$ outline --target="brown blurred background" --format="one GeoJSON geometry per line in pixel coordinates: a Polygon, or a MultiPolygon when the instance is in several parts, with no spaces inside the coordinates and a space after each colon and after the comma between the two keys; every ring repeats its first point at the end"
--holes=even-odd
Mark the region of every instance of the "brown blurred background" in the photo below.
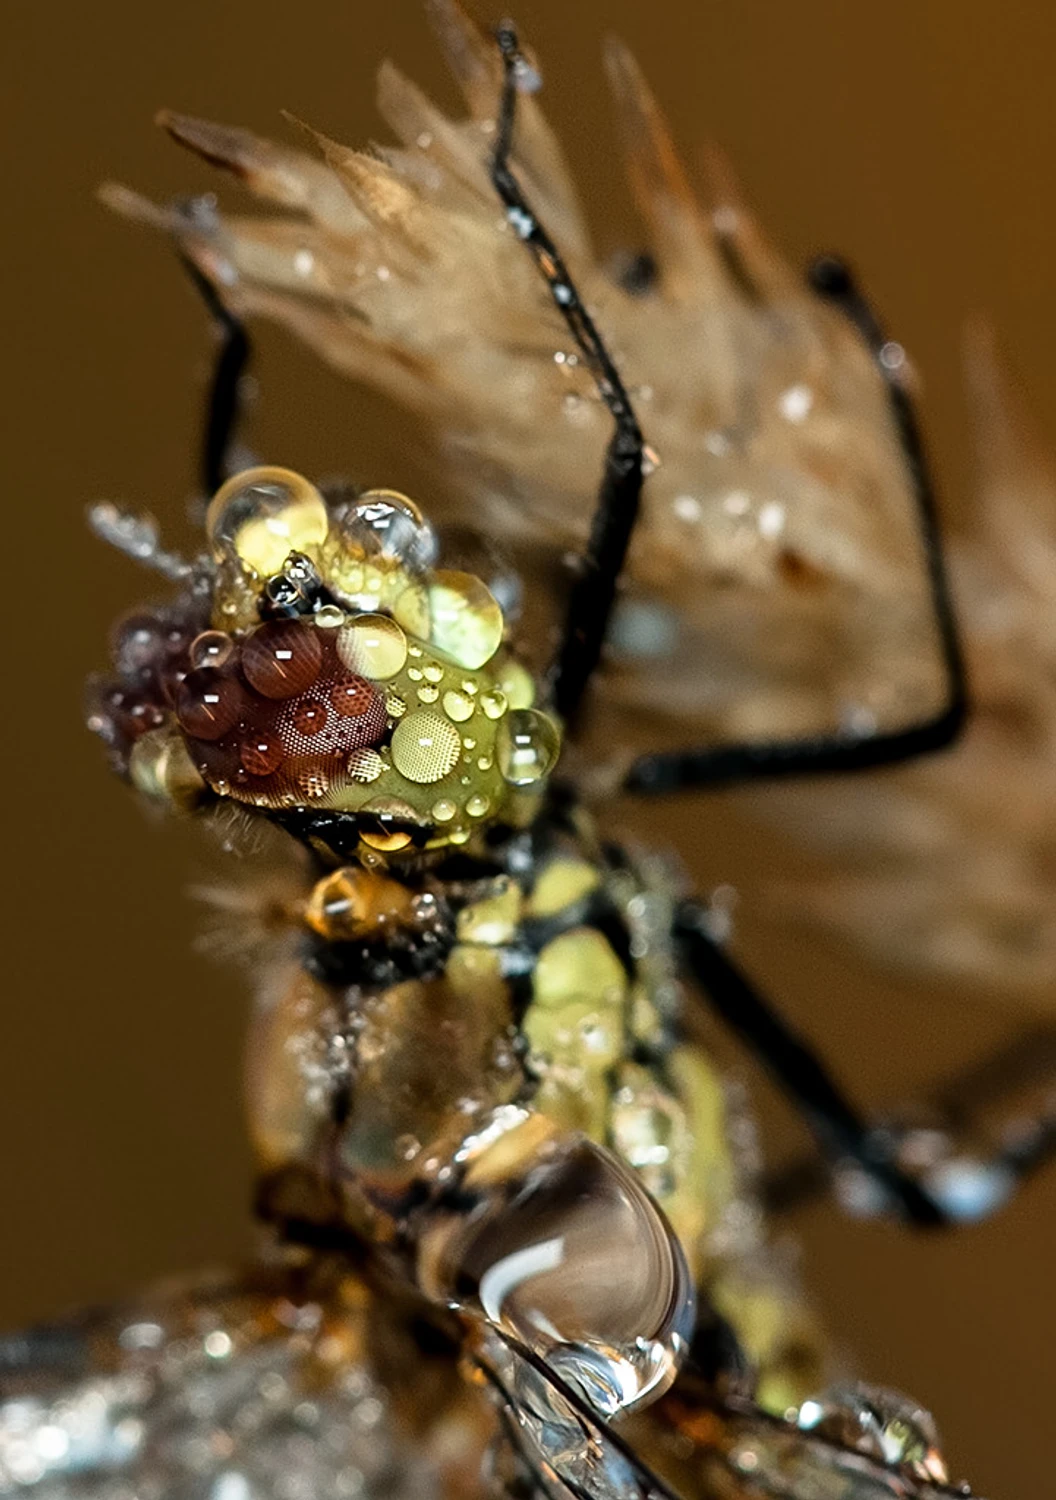
{"type": "MultiPolygon", "coordinates": [[[[389,54],[448,103],[454,100],[415,0],[305,0],[288,7],[186,0],[172,7],[103,0],[99,5],[19,6],[7,23],[7,199],[4,394],[9,462],[7,586],[21,644],[7,647],[7,966],[0,1049],[0,1326],[125,1291],[163,1272],[236,1258],[248,1245],[248,1164],[240,1121],[239,1049],[247,999],[241,977],[193,953],[197,916],[183,891],[221,864],[188,829],[150,827],[80,724],[81,679],[102,660],[108,622],[151,588],[149,580],[87,538],[81,514],[88,499],[107,496],[154,509],[177,542],[186,539],[182,502],[192,488],[199,395],[209,347],[201,314],[162,246],[112,220],[92,202],[95,184],[112,175],[161,197],[214,183],[150,127],[160,104],[280,132],[282,106],[352,144],[375,134],[372,71],[389,54]]],[[[829,246],[848,252],[926,378],[926,415],[948,515],[971,506],[971,470],[957,350],[966,314],[990,313],[1046,429],[1056,396],[1056,216],[1049,173],[1056,156],[1056,10],[1013,0],[890,0],[886,3],[640,0],[518,0],[518,18],[546,64],[547,104],[584,182],[600,240],[610,247],[635,241],[614,158],[598,56],[601,33],[618,29],[638,52],[686,148],[711,133],[728,149],[764,219],[792,258],[829,246]]],[[[869,1376],[909,1389],[938,1411],[955,1468],[992,1496],[1037,1500],[1052,1493],[1046,1410],[1056,1375],[1056,1170],[992,1225],[927,1242],[892,1227],[852,1225],[825,1203],[800,1216],[807,1280],[869,1376]]],[[[749,898],[742,911],[741,950],[869,1100],[900,1093],[1007,1032],[1016,1018],[947,992],[918,993],[866,971],[852,956],[812,949],[769,931],[749,898]]],[[[415,490],[426,471],[414,435],[270,331],[259,342],[263,388],[252,435],[269,460],[415,490]]],[[[750,880],[761,859],[795,875],[795,854],[744,834],[740,808],[704,801],[656,816],[658,838],[679,842],[703,883],[750,880]]],[[[794,1129],[776,1110],[775,1134],[794,1129]]]]}

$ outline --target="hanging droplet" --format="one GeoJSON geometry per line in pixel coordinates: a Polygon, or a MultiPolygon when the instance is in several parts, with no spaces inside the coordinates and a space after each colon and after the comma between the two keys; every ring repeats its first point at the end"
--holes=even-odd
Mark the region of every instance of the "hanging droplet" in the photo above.
{"type": "Polygon", "coordinates": [[[506,781],[515,786],[529,786],[545,778],[556,763],[560,749],[560,734],[554,721],[541,711],[530,709],[511,710],[500,726],[496,741],[496,754],[499,768],[506,781]]]}
{"type": "Polygon", "coordinates": [[[423,1237],[419,1273],[427,1294],[486,1318],[528,1346],[565,1380],[582,1390],[595,1409],[610,1417],[659,1396],[673,1381],[693,1328],[694,1291],[682,1251],[664,1216],[633,1174],[610,1153],[580,1136],[532,1150],[512,1178],[493,1186],[486,1170],[488,1154],[467,1174],[463,1192],[474,1204],[462,1220],[442,1220],[423,1237]],[[473,1193],[475,1176],[487,1185],[473,1193]]]}
{"type": "Polygon", "coordinates": [[[397,852],[408,847],[412,841],[412,835],[407,829],[391,825],[402,823],[415,823],[417,819],[414,809],[408,804],[396,798],[378,797],[364,805],[361,811],[368,818],[376,819],[378,827],[365,822],[360,832],[360,839],[371,848],[386,853],[397,852]]]}
{"type": "Polygon", "coordinates": [[[258,467],[234,476],[220,488],[209,507],[205,524],[217,562],[233,551],[243,563],[262,578],[277,574],[291,551],[304,551],[320,544],[328,534],[329,516],[321,494],[304,477],[279,467],[258,467]]]}

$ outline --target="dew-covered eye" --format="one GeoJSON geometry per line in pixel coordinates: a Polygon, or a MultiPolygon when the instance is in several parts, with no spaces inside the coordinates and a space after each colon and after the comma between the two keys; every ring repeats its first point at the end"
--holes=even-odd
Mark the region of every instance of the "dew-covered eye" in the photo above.
{"type": "Polygon", "coordinates": [[[232,553],[263,579],[279,572],[290,552],[309,552],[325,540],[330,525],[326,505],[318,490],[300,475],[279,467],[258,467],[234,476],[220,488],[209,507],[206,520],[207,535],[218,563],[232,553]]]}
{"type": "Polygon", "coordinates": [[[176,709],[179,722],[186,733],[194,738],[207,741],[219,740],[240,721],[245,708],[244,695],[237,679],[212,668],[204,667],[190,672],[179,685],[176,696],[176,709]]]}
{"type": "Polygon", "coordinates": [[[319,626],[310,620],[297,618],[264,622],[241,640],[210,631],[193,644],[192,657],[221,659],[221,667],[196,666],[180,686],[176,712],[200,771],[215,790],[264,805],[281,806],[324,797],[346,782],[362,782],[369,767],[361,755],[380,743],[389,728],[386,701],[376,685],[365,676],[351,672],[337,649],[338,630],[319,626]],[[230,646],[226,656],[213,638],[218,636],[230,646]]]}
{"type": "Polygon", "coordinates": [[[206,518],[213,561],[195,565],[193,586],[173,606],[127,619],[114,641],[119,680],[97,686],[90,718],[123,771],[137,742],[135,783],[150,796],[187,806],[211,793],[293,819],[302,836],[315,838],[320,815],[344,858],[365,847],[384,854],[463,845],[485,824],[507,815],[518,824],[532,813],[533,798],[556,762],[560,740],[558,725],[534,707],[535,682],[504,646],[505,619],[495,596],[474,572],[435,569],[436,535],[413,503],[393,491],[371,491],[329,509],[316,487],[285,469],[257,468],[233,477],[217,492],[206,518]]]}
{"type": "Polygon", "coordinates": [[[270,699],[286,699],[302,693],[316,681],[322,664],[323,655],[320,632],[310,624],[295,620],[284,620],[266,623],[257,629],[243,647],[241,658],[242,671],[247,681],[255,691],[270,699]]]}

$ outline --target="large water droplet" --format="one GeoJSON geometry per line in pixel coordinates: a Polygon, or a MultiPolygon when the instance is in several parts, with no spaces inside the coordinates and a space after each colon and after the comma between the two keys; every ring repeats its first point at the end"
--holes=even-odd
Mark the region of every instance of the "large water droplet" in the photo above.
{"type": "Polygon", "coordinates": [[[279,571],[291,551],[303,551],[324,541],[329,523],[325,502],[315,487],[297,473],[277,467],[257,467],[232,477],[219,490],[210,505],[205,523],[217,562],[231,551],[263,578],[279,571]]]}
{"type": "Polygon", "coordinates": [[[579,1389],[595,1409],[609,1417],[656,1398],[672,1383],[693,1328],[694,1293],[680,1245],[662,1213],[631,1172],[607,1151],[579,1136],[545,1147],[498,1185],[491,1184],[462,1220],[447,1220],[424,1238],[420,1273],[427,1293],[486,1318],[540,1355],[563,1380],[579,1389]]]}

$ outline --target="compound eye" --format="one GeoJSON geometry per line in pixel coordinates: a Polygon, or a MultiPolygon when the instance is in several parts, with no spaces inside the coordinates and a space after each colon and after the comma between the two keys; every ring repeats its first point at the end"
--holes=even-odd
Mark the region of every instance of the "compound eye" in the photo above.
{"type": "Polygon", "coordinates": [[[187,734],[196,739],[211,742],[219,740],[238,723],[244,710],[244,695],[236,678],[209,667],[202,667],[191,671],[179,684],[176,694],[176,712],[181,726],[187,734]]]}
{"type": "Polygon", "coordinates": [[[279,573],[290,552],[309,552],[325,540],[330,522],[326,506],[317,489],[297,473],[278,467],[257,467],[230,478],[217,493],[207,511],[206,528],[214,555],[219,562],[234,553],[244,565],[263,578],[279,573]]]}
{"type": "Polygon", "coordinates": [[[262,624],[246,641],[242,650],[241,665],[246,681],[262,696],[274,700],[290,698],[302,693],[317,680],[322,662],[322,648],[317,628],[297,620],[282,620],[262,624]]]}

